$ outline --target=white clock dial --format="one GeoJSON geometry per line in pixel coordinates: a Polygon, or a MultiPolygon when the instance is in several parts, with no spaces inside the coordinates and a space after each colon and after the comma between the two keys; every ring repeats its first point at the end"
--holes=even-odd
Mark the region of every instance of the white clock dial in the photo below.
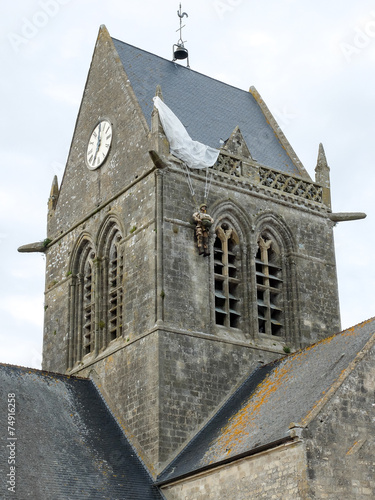
{"type": "Polygon", "coordinates": [[[103,120],[96,126],[91,135],[89,141],[87,148],[86,157],[87,164],[89,169],[95,169],[99,167],[105,160],[109,152],[111,144],[112,138],[112,126],[110,122],[106,120],[103,120]]]}

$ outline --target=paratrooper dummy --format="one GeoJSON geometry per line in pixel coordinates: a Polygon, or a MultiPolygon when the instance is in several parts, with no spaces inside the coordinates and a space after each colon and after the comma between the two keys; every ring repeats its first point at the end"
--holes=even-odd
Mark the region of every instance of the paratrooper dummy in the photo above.
{"type": "Polygon", "coordinates": [[[197,244],[199,252],[199,255],[203,255],[206,256],[210,255],[208,244],[210,226],[214,223],[214,219],[207,213],[207,205],[204,203],[200,205],[199,210],[193,214],[193,218],[196,224],[196,230],[197,244]]]}

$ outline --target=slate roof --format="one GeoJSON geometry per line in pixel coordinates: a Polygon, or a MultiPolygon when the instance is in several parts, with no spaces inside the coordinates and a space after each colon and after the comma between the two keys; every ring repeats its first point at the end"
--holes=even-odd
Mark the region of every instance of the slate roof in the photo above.
{"type": "Polygon", "coordinates": [[[261,368],[252,373],[239,389],[166,469],[159,477],[160,482],[168,481],[220,462],[244,455],[252,450],[289,438],[289,425],[293,422],[302,426],[306,424],[313,412],[327,396],[328,392],[353,360],[375,333],[375,318],[354,327],[261,368]]]}
{"type": "Polygon", "coordinates": [[[14,431],[16,439],[16,495],[11,493],[3,498],[50,500],[80,500],[84,499],[133,500],[154,500],[162,498],[148,473],[107,408],[93,383],[89,380],[48,373],[35,370],[7,365],[0,365],[0,394],[2,423],[1,442],[1,492],[7,491],[4,484],[9,468],[7,461],[10,452],[5,446],[14,440],[9,434],[6,424],[7,420],[7,395],[14,393],[16,398],[14,431]]]}
{"type": "Polygon", "coordinates": [[[226,142],[237,125],[239,127],[253,158],[262,164],[300,177],[300,171],[294,164],[272,129],[255,99],[250,92],[244,91],[199,73],[188,68],[112,38],[115,47],[147,121],[151,126],[151,114],[157,85],[161,86],[164,101],[182,122],[192,139],[196,140],[215,148],[221,148],[220,139],[226,142]]]}

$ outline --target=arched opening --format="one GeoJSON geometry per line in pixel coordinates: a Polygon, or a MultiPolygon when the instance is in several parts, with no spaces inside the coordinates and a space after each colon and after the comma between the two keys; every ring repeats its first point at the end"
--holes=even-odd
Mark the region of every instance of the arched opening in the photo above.
{"type": "Polygon", "coordinates": [[[232,328],[240,328],[241,314],[240,294],[241,282],[241,261],[239,257],[240,253],[240,242],[237,233],[232,225],[228,222],[222,222],[217,227],[215,232],[216,236],[214,243],[214,282],[215,304],[215,324],[232,328]]]}
{"type": "Polygon", "coordinates": [[[76,362],[81,361],[83,357],[91,353],[95,350],[95,302],[96,298],[95,287],[95,259],[96,255],[92,243],[87,239],[83,239],[79,245],[72,265],[73,275],[71,294],[71,324],[69,356],[69,367],[73,366],[76,362]]]}
{"type": "Polygon", "coordinates": [[[258,327],[259,333],[263,333],[269,335],[280,336],[284,336],[283,312],[283,287],[282,264],[280,250],[274,238],[267,232],[262,232],[257,241],[258,248],[255,258],[255,269],[256,281],[257,303],[258,327]]]}
{"type": "Polygon", "coordinates": [[[117,228],[113,228],[110,237],[110,242],[108,246],[108,254],[104,262],[108,262],[107,277],[107,295],[106,299],[107,303],[107,316],[108,338],[108,343],[122,336],[123,293],[123,272],[124,268],[123,261],[123,255],[120,247],[121,239],[122,239],[121,234],[117,228]]]}

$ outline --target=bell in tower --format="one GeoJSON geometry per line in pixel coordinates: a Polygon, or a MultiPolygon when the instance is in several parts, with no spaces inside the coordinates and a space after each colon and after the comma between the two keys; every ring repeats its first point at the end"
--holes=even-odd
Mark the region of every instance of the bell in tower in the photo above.
{"type": "Polygon", "coordinates": [[[183,60],[187,59],[187,67],[190,67],[189,64],[188,50],[186,48],[182,39],[182,28],[185,26],[182,26],[182,21],[183,17],[188,17],[188,14],[186,12],[182,12],[181,5],[180,3],[180,7],[178,12],[177,10],[177,15],[179,16],[180,20],[180,26],[178,30],[176,30],[180,32],[180,37],[177,43],[173,45],[173,61],[179,60],[183,60]]]}

